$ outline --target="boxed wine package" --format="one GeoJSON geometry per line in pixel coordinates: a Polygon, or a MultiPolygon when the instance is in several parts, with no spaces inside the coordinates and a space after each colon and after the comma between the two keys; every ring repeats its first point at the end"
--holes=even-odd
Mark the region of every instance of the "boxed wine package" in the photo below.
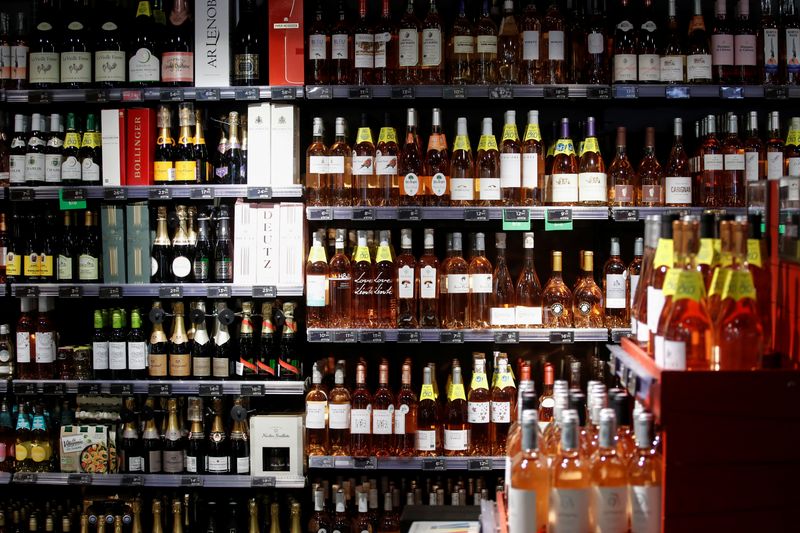
{"type": "Polygon", "coordinates": [[[255,210],[256,216],[256,259],[257,263],[256,284],[261,285],[272,285],[277,286],[279,282],[279,258],[281,246],[280,231],[280,205],[264,204],[258,204],[255,210]]]}
{"type": "Polygon", "coordinates": [[[102,174],[103,186],[117,186],[126,185],[126,173],[127,169],[126,158],[126,141],[125,143],[127,113],[125,109],[102,109],[101,114],[102,174]]]}
{"type": "Polygon", "coordinates": [[[127,168],[126,177],[127,185],[153,185],[153,180],[156,131],[156,114],[155,109],[143,108],[133,108],[128,111],[126,138],[126,152],[127,168]]]}
{"type": "Polygon", "coordinates": [[[300,157],[299,120],[299,108],[293,105],[285,104],[272,104],[270,119],[271,123],[270,142],[271,147],[270,170],[270,184],[273,188],[289,186],[299,182],[300,157]]]}
{"type": "Polygon", "coordinates": [[[151,272],[150,245],[150,230],[148,201],[129,203],[126,207],[127,273],[127,283],[150,283],[151,272]]]}
{"type": "Polygon", "coordinates": [[[303,17],[304,4],[303,0],[268,0],[269,32],[269,84],[275,86],[304,85],[304,40],[303,17]]]}
{"type": "Polygon", "coordinates": [[[307,233],[304,223],[304,209],[302,203],[280,203],[280,210],[279,225],[281,232],[279,267],[279,286],[302,286],[304,279],[304,265],[306,246],[305,237],[307,233]]]}
{"type": "Polygon", "coordinates": [[[232,26],[231,7],[235,4],[226,0],[196,0],[195,5],[195,33],[194,37],[195,49],[194,53],[195,63],[195,86],[200,87],[228,87],[230,83],[231,59],[231,42],[232,26]]]}
{"type": "Polygon", "coordinates": [[[240,199],[236,203],[234,209],[234,255],[233,266],[234,270],[233,277],[235,284],[255,284],[257,267],[256,258],[256,243],[257,233],[255,204],[251,204],[240,199]]]}
{"type": "Polygon", "coordinates": [[[126,242],[125,225],[125,213],[124,206],[110,203],[101,205],[101,220],[103,255],[103,278],[105,283],[126,283],[126,261],[125,246],[126,242]]]}
{"type": "Polygon", "coordinates": [[[253,416],[250,419],[250,437],[251,441],[250,456],[251,476],[256,477],[274,477],[278,480],[289,480],[303,477],[304,443],[303,414],[274,414],[253,416]]]}
{"type": "Polygon", "coordinates": [[[247,177],[248,185],[255,186],[270,186],[271,129],[271,104],[266,103],[248,105],[247,120],[248,146],[248,166],[247,177]]]}

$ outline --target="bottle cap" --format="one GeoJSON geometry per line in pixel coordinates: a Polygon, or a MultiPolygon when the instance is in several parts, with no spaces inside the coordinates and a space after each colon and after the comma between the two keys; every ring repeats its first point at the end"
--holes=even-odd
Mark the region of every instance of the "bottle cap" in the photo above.
{"type": "Polygon", "coordinates": [[[516,112],[513,110],[507,110],[504,114],[504,120],[505,124],[516,124],[516,112]]]}
{"type": "Polygon", "coordinates": [[[171,113],[169,107],[162,104],[159,108],[157,118],[157,128],[171,128],[171,113]]]}
{"type": "Polygon", "coordinates": [[[626,131],[625,127],[617,127],[616,134],[616,147],[626,147],[626,131]]]}
{"type": "Polygon", "coordinates": [[[467,123],[467,119],[463,117],[459,117],[457,120],[457,136],[468,136],[467,123]]]}
{"type": "Polygon", "coordinates": [[[635,257],[639,257],[643,255],[644,251],[644,239],[640,237],[639,237],[635,239],[634,248],[634,255],[635,257]]]}
{"type": "Polygon", "coordinates": [[[654,147],[655,143],[655,128],[651,127],[646,127],[645,144],[646,147],[654,147]]]}
{"type": "Polygon", "coordinates": [[[408,249],[412,248],[412,230],[407,228],[403,228],[405,229],[401,229],[401,248],[408,249]]]}
{"type": "Polygon", "coordinates": [[[682,119],[680,118],[675,118],[674,120],[673,131],[674,136],[678,137],[682,137],[683,133],[682,119]]]}
{"type": "Polygon", "coordinates": [[[430,228],[425,228],[424,233],[424,247],[427,249],[432,249],[434,246],[434,229],[430,228]]]}
{"type": "Polygon", "coordinates": [[[539,112],[538,110],[529,110],[528,115],[528,123],[531,124],[538,124],[539,112]]]}
{"type": "Polygon", "coordinates": [[[417,118],[416,110],[413,108],[408,108],[407,111],[407,126],[410,127],[415,127],[417,124],[417,118]]]}
{"type": "Polygon", "coordinates": [[[506,234],[503,232],[497,232],[495,235],[495,245],[497,249],[500,249],[505,250],[506,248],[506,234]]]}
{"type": "Polygon", "coordinates": [[[646,449],[652,447],[653,439],[653,415],[647,412],[643,412],[638,415],[634,429],[637,447],[641,449],[646,449]]]}
{"type": "Polygon", "coordinates": [[[55,300],[54,297],[46,296],[39,296],[38,299],[39,310],[42,314],[50,311],[54,308],[54,304],[55,300]]]}
{"type": "Polygon", "coordinates": [[[432,125],[435,126],[441,126],[441,110],[438,108],[433,108],[432,113],[432,125]]]}
{"type": "Polygon", "coordinates": [[[621,254],[620,243],[618,238],[614,237],[615,238],[611,238],[610,251],[610,255],[613,256],[620,256],[621,254]]]}
{"type": "Polygon", "coordinates": [[[0,335],[5,335],[9,334],[10,330],[9,325],[7,324],[4,324],[0,325],[0,335]]]}

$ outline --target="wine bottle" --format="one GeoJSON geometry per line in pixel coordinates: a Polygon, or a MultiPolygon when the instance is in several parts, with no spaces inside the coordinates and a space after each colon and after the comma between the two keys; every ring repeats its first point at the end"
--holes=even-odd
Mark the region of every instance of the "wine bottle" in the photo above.
{"type": "Polygon", "coordinates": [[[170,14],[167,35],[162,48],[161,65],[161,80],[165,85],[176,86],[191,86],[194,82],[194,59],[193,46],[194,28],[191,16],[191,11],[188,4],[188,0],[174,0],[172,10],[170,14]]]}
{"type": "Polygon", "coordinates": [[[352,41],[352,51],[350,55],[353,59],[353,66],[351,70],[353,74],[353,84],[358,85],[368,85],[372,83],[372,77],[374,66],[374,34],[373,29],[367,18],[367,4],[366,0],[359,0],[359,18],[353,31],[354,37],[352,41]]]}
{"type": "Polygon", "coordinates": [[[82,139],[78,157],[81,165],[81,181],[87,185],[101,185],[101,164],[102,160],[101,149],[101,139],[95,113],[89,113],[87,117],[85,130],[82,139]]]}
{"type": "Polygon", "coordinates": [[[213,377],[218,378],[227,378],[230,374],[230,366],[232,347],[232,343],[227,324],[222,322],[223,318],[227,311],[227,306],[225,302],[216,302],[216,314],[215,327],[213,335],[212,370],[213,377]]]}
{"type": "Polygon", "coordinates": [[[172,306],[173,321],[172,326],[172,330],[168,345],[169,355],[168,367],[170,377],[182,379],[190,377],[192,368],[191,361],[190,347],[184,324],[184,306],[182,302],[175,302],[172,306]]]}
{"type": "Polygon", "coordinates": [[[284,324],[281,336],[280,345],[280,356],[278,372],[279,374],[279,379],[294,381],[303,379],[302,364],[297,352],[295,336],[297,328],[294,318],[295,304],[291,302],[284,302],[283,306],[284,324]]]}
{"type": "Polygon", "coordinates": [[[212,245],[210,239],[210,219],[206,211],[201,211],[197,219],[198,225],[198,231],[194,254],[192,258],[192,280],[197,283],[207,283],[210,279],[213,251],[212,245]]]}
{"type": "Polygon", "coordinates": [[[214,281],[221,283],[233,283],[233,243],[229,228],[229,219],[228,208],[225,206],[221,206],[216,217],[217,221],[216,240],[214,250],[214,281]]]}
{"type": "Polygon", "coordinates": [[[63,154],[63,160],[60,171],[61,177],[61,181],[65,184],[71,184],[75,185],[80,184],[82,178],[81,173],[81,165],[79,160],[81,144],[81,137],[77,129],[76,117],[74,113],[68,113],[66,120],[66,131],[64,139],[63,154]]]}
{"type": "Polygon", "coordinates": [[[202,110],[196,109],[194,122],[195,128],[194,136],[192,140],[193,144],[193,152],[195,160],[195,182],[199,184],[204,184],[209,182],[212,178],[213,172],[204,134],[202,110]]]}
{"type": "Polygon", "coordinates": [[[37,112],[31,115],[31,133],[28,139],[26,147],[24,171],[25,175],[25,184],[31,186],[43,185],[45,182],[45,161],[46,163],[45,150],[46,142],[45,138],[46,124],[43,116],[37,112]]]}
{"type": "Polygon", "coordinates": [[[26,123],[26,119],[25,115],[19,114],[14,114],[14,135],[10,143],[9,158],[9,184],[12,186],[20,186],[25,184],[25,170],[27,138],[26,123]]]}
{"type": "Polygon", "coordinates": [[[97,222],[97,215],[90,210],[86,210],[84,218],[84,237],[79,245],[78,254],[78,278],[80,282],[97,283],[100,281],[102,269],[101,266],[101,257],[102,253],[101,248],[100,238],[96,228],[97,222]]]}
{"type": "Polygon", "coordinates": [[[257,377],[258,372],[258,368],[256,364],[256,352],[257,348],[255,344],[254,331],[252,321],[253,303],[249,301],[242,302],[241,319],[238,342],[239,356],[238,360],[235,365],[236,375],[245,379],[253,379],[257,377]]]}
{"type": "Polygon", "coordinates": [[[328,26],[325,20],[322,0],[317,0],[313,20],[309,26],[307,42],[308,53],[306,73],[309,85],[326,85],[329,81],[330,36],[328,26]]]}
{"type": "Polygon", "coordinates": [[[192,303],[191,306],[192,311],[190,316],[194,324],[194,333],[190,351],[192,360],[192,376],[197,379],[207,379],[212,375],[211,366],[211,351],[212,347],[206,326],[206,306],[204,301],[200,300],[192,303]]]}
{"type": "Polygon", "coordinates": [[[265,377],[265,379],[276,379],[278,375],[278,360],[279,356],[275,347],[275,335],[272,317],[273,311],[273,304],[270,302],[263,302],[261,310],[262,322],[258,361],[257,360],[258,374],[265,377]]]}
{"type": "Polygon", "coordinates": [[[715,5],[715,14],[714,25],[712,30],[711,41],[713,76],[715,83],[730,83],[735,79],[734,74],[735,53],[734,46],[734,37],[727,13],[727,0],[716,0],[715,5]]]}
{"type": "Polygon", "coordinates": [[[121,411],[120,416],[123,423],[122,438],[120,445],[120,449],[122,462],[122,471],[126,473],[140,473],[144,472],[144,462],[142,444],[139,438],[139,433],[136,426],[135,399],[132,397],[127,397],[124,402],[124,409],[121,411]]]}
{"type": "Polygon", "coordinates": [[[162,323],[164,315],[160,301],[155,301],[150,312],[150,319],[153,325],[149,339],[148,364],[148,375],[152,378],[166,378],[168,369],[168,340],[164,331],[162,323]]]}
{"type": "MultiPolygon", "coordinates": [[[[155,422],[153,407],[154,403],[152,398],[148,398],[145,404],[145,412],[141,415],[145,420],[145,424],[144,431],[142,435],[142,443],[144,462],[144,472],[149,474],[162,472],[162,448],[161,439],[157,428],[155,422]]],[[[154,524],[156,519],[155,506],[154,502],[154,524]]]]}
{"type": "Polygon", "coordinates": [[[160,105],[157,116],[157,125],[159,130],[154,157],[154,170],[153,179],[156,185],[163,185],[176,180],[174,164],[174,159],[175,143],[171,131],[172,125],[170,108],[165,105],[160,105]]]}
{"type": "Polygon", "coordinates": [[[170,270],[171,274],[171,279],[178,283],[190,281],[192,272],[192,266],[193,256],[189,240],[187,225],[191,223],[188,219],[187,207],[179,204],[176,208],[176,215],[178,222],[172,242],[170,270]]]}
{"type": "Polygon", "coordinates": [[[230,465],[233,474],[240,475],[250,475],[250,451],[247,418],[247,411],[243,405],[243,398],[237,397],[234,401],[234,405],[231,411],[231,417],[233,421],[230,437],[230,465]]]}
{"type": "Polygon", "coordinates": [[[193,142],[193,131],[196,125],[196,117],[193,103],[187,102],[179,105],[179,119],[180,133],[177,144],[174,148],[172,154],[174,160],[175,174],[175,184],[189,184],[197,182],[197,157],[195,153],[195,146],[193,142]]]}
{"type": "Polygon", "coordinates": [[[152,4],[150,0],[139,0],[137,4],[136,16],[131,33],[132,38],[128,50],[128,81],[134,86],[147,86],[157,84],[160,80],[160,66],[157,31],[153,17],[152,4]]]}
{"type": "Polygon", "coordinates": [[[31,88],[42,89],[54,88],[60,81],[60,60],[55,23],[56,12],[53,0],[39,0],[39,6],[40,19],[36,27],[31,41],[29,57],[29,80],[31,88]]]}
{"type": "Polygon", "coordinates": [[[263,31],[259,26],[259,17],[256,11],[256,0],[240,0],[239,20],[233,35],[233,79],[234,85],[258,85],[263,83],[265,54],[261,37],[263,31]]]}
{"type": "Polygon", "coordinates": [[[63,162],[63,155],[64,135],[62,130],[61,115],[55,113],[50,115],[50,130],[45,149],[45,183],[50,184],[59,184],[61,181],[61,169],[63,162]]]}
{"type": "Polygon", "coordinates": [[[92,83],[92,53],[90,49],[86,25],[86,19],[87,13],[81,0],[72,0],[69,8],[65,11],[68,16],[64,30],[60,56],[60,81],[62,87],[72,89],[84,88],[92,83]]]}
{"type": "Polygon", "coordinates": [[[695,0],[693,16],[690,22],[689,29],[689,35],[687,49],[687,81],[690,83],[710,83],[712,79],[712,57],[708,38],[702,13],[701,0],[695,0]]]}
{"type": "Polygon", "coordinates": [[[613,78],[613,83],[631,83],[637,81],[637,33],[632,22],[632,14],[630,9],[628,0],[621,0],[620,18],[616,26],[614,38],[614,52],[613,59],[614,63],[613,78]]]}
{"type": "Polygon", "coordinates": [[[4,12],[0,14],[0,88],[5,88],[10,84],[11,72],[11,59],[12,55],[11,51],[10,32],[10,18],[8,13],[4,12]]]}
{"type": "Polygon", "coordinates": [[[114,309],[111,314],[111,331],[108,342],[108,351],[110,375],[110,379],[115,380],[120,380],[128,378],[127,365],[127,346],[122,315],[120,309],[114,309]]]}
{"type": "Polygon", "coordinates": [[[230,456],[229,449],[230,447],[222,419],[222,399],[216,396],[212,401],[213,419],[206,443],[206,471],[210,474],[225,474],[230,473],[230,456]]]}
{"type": "Polygon", "coordinates": [[[151,281],[155,283],[169,282],[172,262],[171,244],[167,229],[167,207],[162,205],[157,207],[156,224],[156,233],[151,250],[151,281]]]}
{"type": "Polygon", "coordinates": [[[120,25],[120,0],[106,0],[99,26],[96,30],[98,34],[94,47],[94,81],[96,85],[105,88],[117,87],[125,83],[127,73],[125,51],[122,41],[120,25]]]}
{"type": "Polygon", "coordinates": [[[128,373],[131,379],[145,379],[147,375],[147,338],[142,327],[142,321],[140,312],[138,308],[131,309],[131,326],[126,338],[127,346],[127,363],[128,373]]]}
{"type": "Polygon", "coordinates": [[[205,472],[205,432],[203,426],[203,402],[202,398],[196,397],[190,397],[188,400],[187,419],[190,423],[190,430],[188,435],[186,452],[185,456],[186,464],[186,472],[192,474],[201,474],[205,472]]]}
{"type": "Polygon", "coordinates": [[[10,79],[7,84],[7,89],[23,89],[27,87],[29,70],[29,52],[27,14],[21,11],[16,14],[14,32],[14,36],[11,41],[11,72],[10,79]]]}
{"type": "MultiPolygon", "coordinates": [[[[168,474],[182,473],[184,469],[186,445],[185,439],[182,435],[181,429],[178,422],[177,407],[177,398],[170,398],[167,402],[167,426],[164,436],[162,456],[162,461],[163,471],[168,474]]],[[[182,310],[182,302],[180,305],[182,310]]],[[[180,518],[176,521],[180,522],[180,518]]]]}
{"type": "Polygon", "coordinates": [[[232,184],[241,184],[246,183],[244,172],[242,146],[239,140],[239,131],[240,121],[238,112],[233,111],[228,114],[228,129],[229,127],[228,141],[224,155],[224,161],[227,168],[225,175],[225,179],[221,182],[232,184]]]}

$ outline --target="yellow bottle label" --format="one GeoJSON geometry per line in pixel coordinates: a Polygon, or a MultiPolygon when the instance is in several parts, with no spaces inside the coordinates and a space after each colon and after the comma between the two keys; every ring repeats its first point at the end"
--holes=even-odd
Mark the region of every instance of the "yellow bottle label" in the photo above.
{"type": "Polygon", "coordinates": [[[673,252],[673,239],[660,238],[658,243],[654,260],[654,266],[658,268],[663,266],[672,267],[674,263],[673,252]]]}
{"type": "Polygon", "coordinates": [[[325,248],[322,246],[312,246],[310,249],[307,261],[311,263],[322,262],[327,263],[325,248]]]}
{"type": "Polygon", "coordinates": [[[354,262],[360,262],[362,261],[367,262],[371,262],[371,258],[368,246],[357,246],[354,256],[354,262]]]}
{"type": "Polygon", "coordinates": [[[600,152],[599,147],[598,140],[594,137],[588,137],[582,144],[580,154],[582,156],[587,152],[591,152],[598,153],[600,152]]]}
{"type": "Polygon", "coordinates": [[[510,140],[514,141],[519,140],[519,136],[516,124],[505,124],[504,127],[502,137],[502,141],[510,140]]]}
{"type": "Polygon", "coordinates": [[[7,253],[6,262],[6,274],[9,276],[19,276],[22,272],[22,258],[20,255],[12,253],[7,253]]]}
{"type": "Polygon", "coordinates": [[[675,294],[681,270],[679,269],[671,268],[666,274],[664,280],[662,291],[664,296],[672,296],[675,294]]]}
{"type": "Polygon", "coordinates": [[[81,139],[80,135],[76,132],[66,132],[63,148],[65,149],[70,148],[80,148],[81,144],[81,139]]]}
{"type": "Polygon", "coordinates": [[[139,2],[137,9],[137,13],[136,16],[152,16],[150,2],[145,0],[139,2]]]}
{"type": "Polygon", "coordinates": [[[423,384],[420,392],[419,401],[427,400],[431,400],[435,401],[434,389],[432,384],[423,384]]]}
{"type": "Polygon", "coordinates": [[[384,261],[392,262],[390,246],[386,245],[387,246],[379,246],[376,255],[375,262],[378,263],[384,261]]]}
{"type": "Polygon", "coordinates": [[[730,295],[738,300],[750,299],[755,301],[757,297],[751,272],[748,270],[746,271],[735,271],[731,277],[729,284],[732,294],[730,295]]]}
{"type": "Polygon", "coordinates": [[[468,136],[460,135],[455,138],[454,145],[454,151],[459,150],[470,151],[471,148],[468,136]]]}
{"type": "Polygon", "coordinates": [[[175,177],[177,182],[193,182],[196,178],[196,161],[175,161],[175,177]]]}
{"type": "Polygon", "coordinates": [[[700,245],[696,260],[698,264],[710,265],[712,266],[716,264],[713,242],[713,239],[709,238],[701,238],[700,245]]]}
{"type": "Polygon", "coordinates": [[[570,139],[559,139],[555,146],[554,155],[575,155],[575,151],[573,141],[570,139]]]}
{"type": "Polygon", "coordinates": [[[790,145],[799,146],[800,144],[800,130],[790,129],[787,135],[786,145],[790,145]]]}
{"type": "Polygon", "coordinates": [[[357,134],[356,144],[364,142],[374,143],[373,142],[372,134],[370,128],[366,127],[360,127],[357,134]]]}
{"type": "Polygon", "coordinates": [[[95,143],[95,137],[94,132],[85,132],[82,139],[82,146],[89,147],[93,148],[97,146],[95,143]]]}
{"type": "Polygon", "coordinates": [[[448,399],[451,401],[458,400],[456,399],[466,400],[466,397],[463,382],[458,384],[451,384],[451,386],[448,395],[448,399]]]}
{"type": "Polygon", "coordinates": [[[50,277],[54,277],[54,266],[53,256],[49,255],[40,255],[38,263],[39,263],[39,268],[40,276],[50,277]]]}
{"type": "Polygon", "coordinates": [[[546,155],[548,157],[553,157],[555,154],[556,144],[554,143],[548,147],[546,155]]]}
{"type": "Polygon", "coordinates": [[[762,259],[761,254],[761,244],[760,240],[756,239],[748,239],[747,244],[747,253],[748,255],[747,260],[749,264],[760,268],[763,267],[762,259]]]}
{"type": "Polygon", "coordinates": [[[487,376],[484,372],[478,373],[474,372],[472,376],[472,380],[471,382],[470,389],[473,390],[483,389],[488,390],[487,376]]]}
{"type": "Polygon", "coordinates": [[[700,303],[705,297],[705,288],[701,273],[695,270],[681,270],[673,299],[675,301],[686,299],[690,299],[700,303]]]}
{"type": "Polygon", "coordinates": [[[479,141],[478,150],[481,151],[493,150],[497,151],[498,149],[496,139],[494,135],[481,135],[479,141]]]}
{"type": "Polygon", "coordinates": [[[21,462],[28,458],[28,451],[26,446],[22,444],[17,444],[14,448],[16,461],[21,462]]]}
{"type": "Polygon", "coordinates": [[[713,273],[711,283],[709,289],[709,296],[722,296],[728,277],[730,276],[731,270],[725,267],[715,268],[713,273]]]}
{"type": "MultiPolygon", "coordinates": [[[[384,143],[391,142],[397,143],[397,136],[395,128],[391,127],[381,127],[379,134],[379,143],[384,142],[384,143]]],[[[370,135],[370,142],[371,140],[371,133],[370,135]]]]}
{"type": "Polygon", "coordinates": [[[505,372],[500,375],[498,384],[499,388],[503,389],[509,386],[513,386],[514,384],[512,376],[509,372],[505,372]]]}
{"type": "Polygon", "coordinates": [[[540,128],[538,124],[528,124],[526,128],[525,134],[524,141],[533,140],[541,142],[542,139],[541,136],[540,128]]]}
{"type": "Polygon", "coordinates": [[[23,259],[23,272],[25,276],[39,276],[40,274],[39,258],[38,254],[26,254],[23,259]]]}
{"type": "Polygon", "coordinates": [[[719,258],[719,265],[723,267],[730,267],[732,264],[732,254],[729,252],[721,252],[719,258]]]}
{"type": "Polygon", "coordinates": [[[161,182],[174,181],[174,169],[172,161],[156,161],[154,164],[154,182],[161,182]]]}
{"type": "Polygon", "coordinates": [[[102,144],[102,136],[100,132],[95,132],[93,133],[94,139],[94,146],[99,148],[102,144]]]}

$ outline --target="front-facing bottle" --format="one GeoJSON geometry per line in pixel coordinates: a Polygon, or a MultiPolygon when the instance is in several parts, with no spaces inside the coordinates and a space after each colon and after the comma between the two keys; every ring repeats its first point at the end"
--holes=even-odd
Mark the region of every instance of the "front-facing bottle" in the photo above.
{"type": "Polygon", "coordinates": [[[135,86],[145,86],[157,84],[160,80],[160,73],[161,69],[156,26],[153,19],[152,4],[149,0],[139,0],[137,7],[128,55],[128,81],[135,86]]]}

